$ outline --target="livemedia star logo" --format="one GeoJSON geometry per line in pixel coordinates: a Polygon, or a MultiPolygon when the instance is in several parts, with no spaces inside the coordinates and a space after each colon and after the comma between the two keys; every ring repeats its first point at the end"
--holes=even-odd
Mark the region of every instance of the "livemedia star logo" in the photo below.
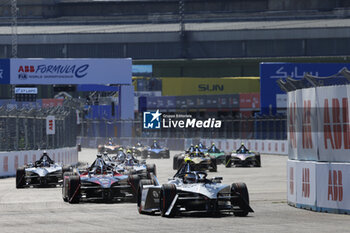
{"type": "Polygon", "coordinates": [[[164,128],[162,129],[181,128],[221,128],[222,123],[221,120],[217,120],[214,118],[209,118],[205,120],[193,118],[192,115],[178,113],[172,114],[167,113],[161,114],[158,109],[156,112],[148,111],[143,113],[143,129],[159,129],[164,128]]]}
{"type": "Polygon", "coordinates": [[[144,112],[143,115],[143,128],[146,129],[160,129],[161,127],[161,118],[162,113],[159,113],[159,110],[155,111],[157,112],[144,112]]]}

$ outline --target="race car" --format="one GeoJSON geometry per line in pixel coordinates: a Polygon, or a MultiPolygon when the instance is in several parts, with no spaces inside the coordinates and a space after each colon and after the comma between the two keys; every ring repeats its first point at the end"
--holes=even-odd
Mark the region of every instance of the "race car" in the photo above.
{"type": "Polygon", "coordinates": [[[201,152],[206,153],[208,150],[205,145],[201,142],[198,143],[198,148],[199,148],[201,152]]]}
{"type": "Polygon", "coordinates": [[[238,149],[231,154],[226,156],[225,162],[225,166],[227,167],[231,167],[232,165],[237,166],[242,166],[249,167],[247,166],[261,167],[261,160],[260,153],[253,152],[248,150],[244,145],[243,143],[242,143],[239,149],[238,149]]]}
{"type": "Polygon", "coordinates": [[[154,164],[146,164],[146,161],[144,160],[140,162],[139,160],[134,157],[133,158],[132,151],[128,150],[124,158],[120,159],[121,158],[117,159],[117,163],[115,167],[115,169],[118,173],[126,175],[139,175],[140,179],[144,179],[149,178],[151,173],[155,175],[156,175],[156,165],[154,164]]]}
{"type": "Polygon", "coordinates": [[[211,179],[207,179],[207,173],[193,170],[190,163],[185,163],[178,171],[173,178],[169,180],[167,184],[160,185],[156,177],[150,180],[141,180],[138,192],[137,208],[140,214],[153,214],[159,212],[162,217],[173,217],[184,212],[203,212],[217,216],[218,214],[232,212],[236,216],[247,216],[249,212],[254,212],[249,203],[249,194],[245,183],[234,183],[231,185],[221,184],[222,177],[215,177],[211,179]]]}
{"type": "Polygon", "coordinates": [[[132,155],[137,157],[142,155],[142,154],[146,149],[145,145],[144,147],[139,141],[137,144],[131,147],[129,147],[130,151],[131,149],[132,155]]]}
{"type": "Polygon", "coordinates": [[[68,172],[64,173],[64,176],[62,190],[62,197],[65,202],[74,203],[78,203],[82,200],[93,201],[98,201],[98,200],[106,202],[115,201],[136,201],[136,196],[140,178],[138,175],[123,175],[115,171],[113,167],[106,164],[101,155],[97,155],[96,159],[90,167],[81,171],[77,169],[73,172],[68,172]]]}
{"type": "Polygon", "coordinates": [[[184,164],[186,159],[189,158],[193,167],[195,168],[195,170],[201,171],[208,170],[212,172],[216,172],[217,170],[217,162],[216,158],[207,154],[205,154],[199,150],[198,146],[196,145],[194,152],[190,152],[189,153],[190,149],[184,152],[186,153],[175,155],[173,159],[173,170],[177,170],[184,164]]]}
{"type": "Polygon", "coordinates": [[[110,154],[114,154],[118,153],[118,150],[123,147],[119,145],[116,145],[113,143],[111,137],[108,142],[106,143],[108,144],[103,145],[99,145],[98,148],[98,153],[108,152],[106,153],[110,154]]]}
{"type": "Polygon", "coordinates": [[[170,152],[168,148],[164,147],[160,147],[158,143],[155,140],[154,143],[150,146],[146,148],[141,155],[142,160],[143,159],[147,159],[148,157],[153,158],[170,158],[170,152]]]}
{"type": "Polygon", "coordinates": [[[216,146],[214,143],[213,143],[211,147],[208,149],[207,149],[206,153],[207,153],[211,156],[216,158],[217,159],[217,163],[220,164],[221,164],[225,162],[226,155],[224,151],[220,151],[216,146]]]}
{"type": "Polygon", "coordinates": [[[61,185],[63,180],[63,173],[71,170],[72,168],[68,166],[64,167],[60,164],[54,162],[49,156],[45,150],[39,160],[35,161],[34,164],[30,163],[24,166],[17,169],[16,174],[16,188],[34,187],[45,186],[45,187],[50,186],[54,186],[61,185]]]}

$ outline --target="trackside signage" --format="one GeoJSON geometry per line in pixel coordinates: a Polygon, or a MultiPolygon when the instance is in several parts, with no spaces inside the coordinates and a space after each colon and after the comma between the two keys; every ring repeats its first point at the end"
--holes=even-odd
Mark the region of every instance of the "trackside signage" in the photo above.
{"type": "Polygon", "coordinates": [[[288,125],[289,159],[310,160],[318,161],[341,162],[350,162],[350,121],[349,117],[350,113],[349,103],[350,97],[350,85],[346,86],[326,87],[309,88],[288,93],[288,125]]]}
{"type": "MultiPolygon", "coordinates": [[[[132,64],[131,59],[10,59],[8,64],[2,60],[0,64],[7,64],[10,71],[10,84],[40,84],[44,85],[57,84],[131,84],[131,70],[132,64]]],[[[6,76],[6,69],[2,68],[5,79],[9,77],[6,76]]]]}
{"type": "Polygon", "coordinates": [[[323,208],[350,210],[350,201],[349,197],[350,189],[350,164],[324,163],[317,163],[317,206],[323,208]]]}
{"type": "Polygon", "coordinates": [[[55,134],[55,116],[47,116],[46,121],[46,134],[49,135],[55,134]]]}
{"type": "Polygon", "coordinates": [[[316,164],[313,162],[302,162],[296,164],[296,168],[295,172],[296,178],[296,195],[297,203],[300,204],[311,206],[315,206],[316,204],[316,164]]]}

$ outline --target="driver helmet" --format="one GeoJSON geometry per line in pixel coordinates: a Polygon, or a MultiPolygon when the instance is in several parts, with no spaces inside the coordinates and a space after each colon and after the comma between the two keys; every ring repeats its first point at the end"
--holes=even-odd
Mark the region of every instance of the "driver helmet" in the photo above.
{"type": "Polygon", "coordinates": [[[110,145],[114,144],[112,142],[112,138],[109,138],[109,140],[108,144],[110,145]]]}
{"type": "Polygon", "coordinates": [[[107,153],[109,152],[105,151],[104,150],[103,155],[107,156],[109,154],[107,153]]]}
{"type": "Polygon", "coordinates": [[[130,149],[128,149],[127,152],[127,154],[131,154],[132,153],[130,149]]]}
{"type": "Polygon", "coordinates": [[[139,141],[136,145],[139,147],[143,146],[142,145],[139,141]]]}
{"type": "Polygon", "coordinates": [[[184,178],[184,182],[189,184],[197,182],[196,181],[196,175],[193,173],[187,173],[189,174],[185,174],[184,178]]]}

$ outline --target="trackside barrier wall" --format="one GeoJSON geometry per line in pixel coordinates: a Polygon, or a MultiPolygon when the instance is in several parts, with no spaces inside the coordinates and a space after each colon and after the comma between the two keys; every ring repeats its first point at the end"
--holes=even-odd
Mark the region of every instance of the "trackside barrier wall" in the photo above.
{"type": "Polygon", "coordinates": [[[349,196],[350,192],[350,163],[336,163],[324,162],[306,161],[288,160],[287,165],[287,190],[288,204],[300,208],[308,209],[317,211],[337,213],[343,213],[350,214],[350,200],[349,196]]]}
{"type": "Polygon", "coordinates": [[[289,204],[301,208],[311,209],[318,211],[350,214],[350,123],[349,119],[350,111],[349,105],[350,95],[350,85],[344,85],[342,86],[332,86],[311,88],[293,91],[288,93],[288,112],[287,116],[288,128],[288,150],[289,159],[287,163],[287,176],[288,180],[287,184],[288,192],[287,198],[289,204]]]}
{"type": "MultiPolygon", "coordinates": [[[[16,169],[28,163],[34,162],[39,159],[43,152],[43,150],[32,150],[30,151],[20,151],[4,152],[0,152],[0,177],[13,176],[16,174],[16,169]]],[[[51,158],[56,162],[61,163],[64,165],[72,165],[78,163],[78,153],[76,147],[71,148],[64,148],[58,149],[46,150],[51,158]]]]}
{"type": "MultiPolygon", "coordinates": [[[[188,148],[191,144],[197,144],[201,141],[203,143],[207,146],[209,146],[214,143],[222,150],[227,152],[232,151],[238,149],[243,142],[249,150],[267,154],[271,154],[288,155],[288,145],[287,140],[249,140],[227,139],[194,139],[166,138],[168,139],[160,138],[112,138],[113,142],[116,144],[127,146],[133,145],[140,141],[144,145],[150,145],[155,139],[161,145],[167,146],[171,150],[184,150],[188,148]]],[[[77,143],[82,145],[82,147],[91,148],[97,148],[97,146],[101,144],[105,144],[108,140],[108,138],[100,138],[78,137],[78,141],[77,143]]]]}

